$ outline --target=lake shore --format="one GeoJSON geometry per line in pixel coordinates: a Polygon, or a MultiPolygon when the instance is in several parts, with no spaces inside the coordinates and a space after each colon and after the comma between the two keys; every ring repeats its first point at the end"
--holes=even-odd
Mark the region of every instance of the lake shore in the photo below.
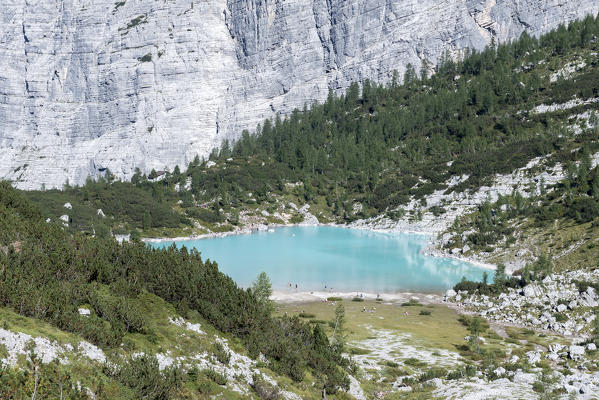
{"type": "Polygon", "coordinates": [[[297,224],[272,224],[268,225],[262,224],[248,227],[248,226],[231,231],[225,232],[213,232],[204,234],[170,238],[171,237],[149,238],[142,238],[141,240],[146,243],[159,243],[177,241],[185,241],[209,239],[240,235],[247,235],[259,232],[267,232],[273,229],[286,227],[309,226],[339,226],[334,224],[310,224],[301,223],[297,224]]]}
{"type": "Polygon", "coordinates": [[[356,297],[360,297],[365,301],[376,301],[377,298],[380,298],[382,302],[392,302],[397,303],[406,302],[413,298],[428,304],[428,303],[441,304],[444,296],[440,293],[434,292],[407,292],[385,293],[359,292],[353,291],[349,292],[345,291],[297,291],[291,290],[274,290],[270,298],[275,302],[279,304],[311,303],[316,302],[324,302],[327,298],[336,297],[346,300],[350,300],[356,297]]]}

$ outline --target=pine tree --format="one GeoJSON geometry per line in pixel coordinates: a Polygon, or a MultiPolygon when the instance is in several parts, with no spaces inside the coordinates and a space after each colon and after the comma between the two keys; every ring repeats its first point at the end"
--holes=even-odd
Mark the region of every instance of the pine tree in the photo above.
{"type": "Polygon", "coordinates": [[[343,303],[339,302],[340,303],[336,306],[335,313],[333,339],[339,346],[343,347],[345,340],[345,323],[346,319],[345,314],[345,309],[343,303]]]}
{"type": "Polygon", "coordinates": [[[149,212],[145,212],[143,216],[142,223],[143,229],[146,230],[151,229],[152,225],[152,220],[151,216],[149,212]]]}
{"type": "Polygon", "coordinates": [[[506,268],[505,264],[501,263],[499,263],[496,268],[494,276],[494,281],[496,285],[500,286],[500,287],[504,285],[506,278],[506,274],[505,272],[506,268]]]}

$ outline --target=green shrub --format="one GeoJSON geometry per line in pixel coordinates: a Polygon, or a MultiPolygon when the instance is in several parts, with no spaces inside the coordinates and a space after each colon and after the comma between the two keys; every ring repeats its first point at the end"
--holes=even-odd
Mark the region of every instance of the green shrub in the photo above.
{"type": "Polygon", "coordinates": [[[204,370],[204,372],[205,376],[213,382],[219,385],[224,386],[226,385],[228,381],[227,377],[223,374],[218,372],[212,368],[209,368],[204,370]]]}
{"type": "Polygon", "coordinates": [[[404,361],[404,364],[415,368],[421,368],[427,365],[425,361],[424,363],[423,361],[416,358],[409,358],[404,361]]]}
{"type": "Polygon", "coordinates": [[[228,365],[230,361],[231,356],[230,352],[226,350],[225,346],[220,342],[216,341],[213,347],[213,356],[221,363],[225,365],[228,365]]]}
{"type": "Polygon", "coordinates": [[[149,53],[143,56],[144,57],[139,58],[139,61],[144,63],[153,61],[152,60],[152,55],[149,53]]]}
{"type": "Polygon", "coordinates": [[[364,300],[363,298],[359,297],[356,297],[352,298],[352,301],[355,302],[363,302],[364,300]]]}
{"type": "Polygon", "coordinates": [[[406,307],[413,306],[423,306],[423,304],[419,303],[419,301],[415,299],[411,299],[407,302],[405,302],[400,305],[406,307]]]}
{"type": "Polygon", "coordinates": [[[565,314],[560,312],[556,312],[554,315],[555,318],[557,322],[564,322],[568,320],[568,318],[565,314]]]}
{"type": "Polygon", "coordinates": [[[315,314],[303,312],[302,312],[297,315],[301,318],[305,318],[310,319],[315,317],[315,314]]]}
{"type": "Polygon", "coordinates": [[[543,382],[539,381],[535,381],[532,386],[533,391],[537,392],[538,393],[544,393],[546,392],[546,388],[543,382]]]}
{"type": "Polygon", "coordinates": [[[455,370],[449,372],[447,375],[446,379],[451,380],[456,380],[475,376],[477,371],[476,366],[471,364],[468,364],[464,366],[455,370]]]}
{"type": "Polygon", "coordinates": [[[332,302],[338,302],[344,300],[340,297],[336,297],[332,296],[334,297],[329,297],[328,296],[327,301],[332,302]]]}
{"type": "Polygon", "coordinates": [[[371,352],[370,350],[354,347],[352,347],[348,349],[349,353],[353,355],[365,355],[370,353],[371,352]]]}
{"type": "Polygon", "coordinates": [[[447,370],[443,368],[437,367],[433,367],[422,374],[418,377],[418,381],[421,382],[425,382],[432,379],[439,378],[443,378],[447,376],[448,374],[447,370]]]}
{"type": "Polygon", "coordinates": [[[200,394],[205,395],[211,395],[215,393],[217,388],[218,388],[213,381],[209,380],[203,380],[197,384],[197,390],[200,394]]]}
{"type": "Polygon", "coordinates": [[[431,311],[429,310],[421,310],[419,314],[420,315],[427,316],[431,315],[431,311]]]}
{"type": "Polygon", "coordinates": [[[586,281],[576,280],[572,282],[575,283],[580,293],[586,292],[589,287],[595,288],[595,292],[599,293],[599,283],[592,282],[586,281]]]}
{"type": "Polygon", "coordinates": [[[253,389],[260,399],[267,400],[277,400],[282,398],[280,390],[277,386],[274,386],[269,383],[259,374],[254,374],[252,387],[253,389]]]}
{"type": "Polygon", "coordinates": [[[160,371],[158,362],[155,356],[144,355],[129,360],[115,371],[108,373],[115,377],[120,383],[132,389],[138,398],[143,398],[157,400],[167,400],[173,397],[181,387],[183,383],[182,378],[183,375],[178,368],[170,368],[160,371]]]}
{"type": "Polygon", "coordinates": [[[304,221],[304,217],[302,214],[299,214],[292,216],[289,221],[292,224],[299,224],[304,221]]]}

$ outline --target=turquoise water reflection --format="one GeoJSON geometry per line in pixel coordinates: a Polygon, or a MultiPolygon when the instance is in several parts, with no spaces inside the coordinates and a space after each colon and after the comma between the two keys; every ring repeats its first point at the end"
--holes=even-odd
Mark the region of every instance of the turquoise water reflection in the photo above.
{"type": "MultiPolygon", "coordinates": [[[[261,232],[248,235],[238,235],[221,238],[181,241],[175,242],[178,247],[197,248],[202,256],[218,262],[220,270],[229,275],[242,287],[248,287],[260,271],[265,271],[269,276],[275,289],[284,289],[289,283],[298,285],[300,291],[319,290],[332,287],[336,291],[393,292],[414,290],[423,291],[435,291],[450,288],[464,276],[473,280],[481,280],[484,270],[473,265],[455,260],[421,255],[421,249],[427,244],[427,238],[420,235],[394,234],[322,226],[318,227],[292,227],[278,228],[273,232],[261,232]]],[[[150,244],[155,247],[171,246],[172,242],[150,244]]]]}

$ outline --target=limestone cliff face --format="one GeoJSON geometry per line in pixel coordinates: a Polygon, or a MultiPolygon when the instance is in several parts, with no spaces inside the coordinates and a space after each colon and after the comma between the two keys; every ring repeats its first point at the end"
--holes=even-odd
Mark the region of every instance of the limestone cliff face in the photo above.
{"type": "Polygon", "coordinates": [[[387,81],[395,69],[401,74],[409,62],[418,67],[424,58],[434,63],[445,49],[455,52],[466,47],[482,48],[494,37],[498,42],[519,36],[524,29],[535,35],[587,14],[599,12],[599,0],[58,0],[3,0],[0,11],[0,178],[12,179],[22,188],[59,187],[68,179],[72,183],[82,183],[87,176],[96,176],[107,168],[120,177],[129,178],[137,166],[145,171],[186,165],[196,155],[205,156],[224,139],[232,139],[276,112],[284,113],[315,100],[323,100],[330,89],[341,91],[353,81],[387,81]]]}

